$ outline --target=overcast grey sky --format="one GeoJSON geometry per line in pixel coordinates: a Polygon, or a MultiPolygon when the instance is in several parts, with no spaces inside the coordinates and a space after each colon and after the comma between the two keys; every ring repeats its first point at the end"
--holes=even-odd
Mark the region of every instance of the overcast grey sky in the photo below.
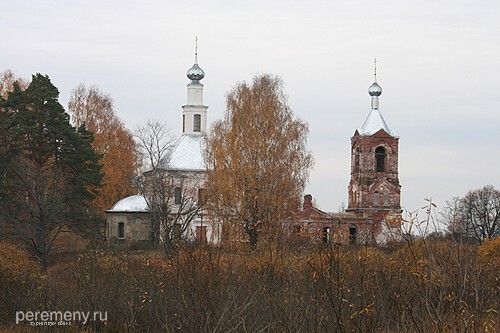
{"type": "Polygon", "coordinates": [[[181,107],[186,101],[186,71],[192,66],[195,36],[199,37],[199,64],[206,71],[204,101],[209,107],[209,122],[220,119],[224,111],[226,93],[237,81],[250,80],[257,73],[271,73],[282,77],[295,115],[308,122],[310,127],[309,145],[315,158],[315,167],[306,190],[323,210],[336,211],[342,202],[346,203],[350,169],[350,138],[368,115],[370,100],[367,89],[373,80],[373,58],[378,58],[378,83],[384,88],[379,107],[388,124],[400,138],[400,179],[402,186],[402,205],[409,210],[420,208],[425,197],[431,197],[440,206],[452,197],[487,184],[500,186],[500,84],[500,2],[496,0],[391,1],[387,0],[249,1],[222,0],[214,1],[101,1],[50,1],[0,0],[0,29],[3,45],[0,52],[0,71],[10,69],[26,79],[36,72],[48,74],[61,93],[61,103],[66,106],[71,90],[81,82],[98,86],[113,97],[117,113],[130,130],[152,118],[168,122],[176,135],[181,132],[181,107]]]}

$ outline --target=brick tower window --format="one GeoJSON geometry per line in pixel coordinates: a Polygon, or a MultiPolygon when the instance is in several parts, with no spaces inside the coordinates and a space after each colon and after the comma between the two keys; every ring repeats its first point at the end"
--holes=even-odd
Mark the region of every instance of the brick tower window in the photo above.
{"type": "Polygon", "coordinates": [[[349,226],[349,243],[352,244],[356,244],[356,242],[357,230],[355,226],[351,226],[350,228],[349,226]]]}
{"type": "Polygon", "coordinates": [[[385,166],[386,152],[384,147],[379,147],[375,149],[376,167],[376,171],[379,172],[385,172],[385,166]]]}

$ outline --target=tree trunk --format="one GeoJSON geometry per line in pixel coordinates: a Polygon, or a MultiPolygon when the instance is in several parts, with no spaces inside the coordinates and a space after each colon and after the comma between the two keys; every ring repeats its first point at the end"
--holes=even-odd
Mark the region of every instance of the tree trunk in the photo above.
{"type": "Polygon", "coordinates": [[[250,245],[253,247],[255,247],[257,244],[258,237],[258,233],[256,229],[257,228],[247,228],[247,232],[249,236],[250,245]]]}
{"type": "Polygon", "coordinates": [[[40,264],[40,268],[43,273],[46,273],[47,271],[48,260],[47,256],[47,252],[44,252],[39,254],[40,264]]]}

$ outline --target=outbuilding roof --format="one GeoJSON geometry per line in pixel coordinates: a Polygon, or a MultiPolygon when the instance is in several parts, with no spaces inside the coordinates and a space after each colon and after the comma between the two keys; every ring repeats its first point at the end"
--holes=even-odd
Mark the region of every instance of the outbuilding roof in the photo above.
{"type": "Polygon", "coordinates": [[[109,210],[106,212],[149,212],[148,204],[144,196],[140,195],[133,195],[128,197],[127,197],[120,200],[109,210]]]}

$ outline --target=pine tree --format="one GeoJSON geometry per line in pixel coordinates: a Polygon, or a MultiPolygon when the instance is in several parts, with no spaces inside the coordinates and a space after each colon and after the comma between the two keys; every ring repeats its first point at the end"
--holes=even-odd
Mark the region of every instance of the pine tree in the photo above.
{"type": "Polygon", "coordinates": [[[88,208],[91,200],[96,196],[102,177],[98,161],[100,157],[92,149],[92,134],[83,127],[77,129],[70,125],[68,115],[58,100],[59,92],[47,76],[36,74],[27,88],[23,92],[17,84],[3,103],[1,120],[2,136],[2,154],[9,157],[2,165],[2,204],[1,212],[3,220],[15,229],[17,234],[39,258],[42,269],[46,269],[48,255],[58,235],[64,231],[87,231],[92,213],[88,208]]]}

